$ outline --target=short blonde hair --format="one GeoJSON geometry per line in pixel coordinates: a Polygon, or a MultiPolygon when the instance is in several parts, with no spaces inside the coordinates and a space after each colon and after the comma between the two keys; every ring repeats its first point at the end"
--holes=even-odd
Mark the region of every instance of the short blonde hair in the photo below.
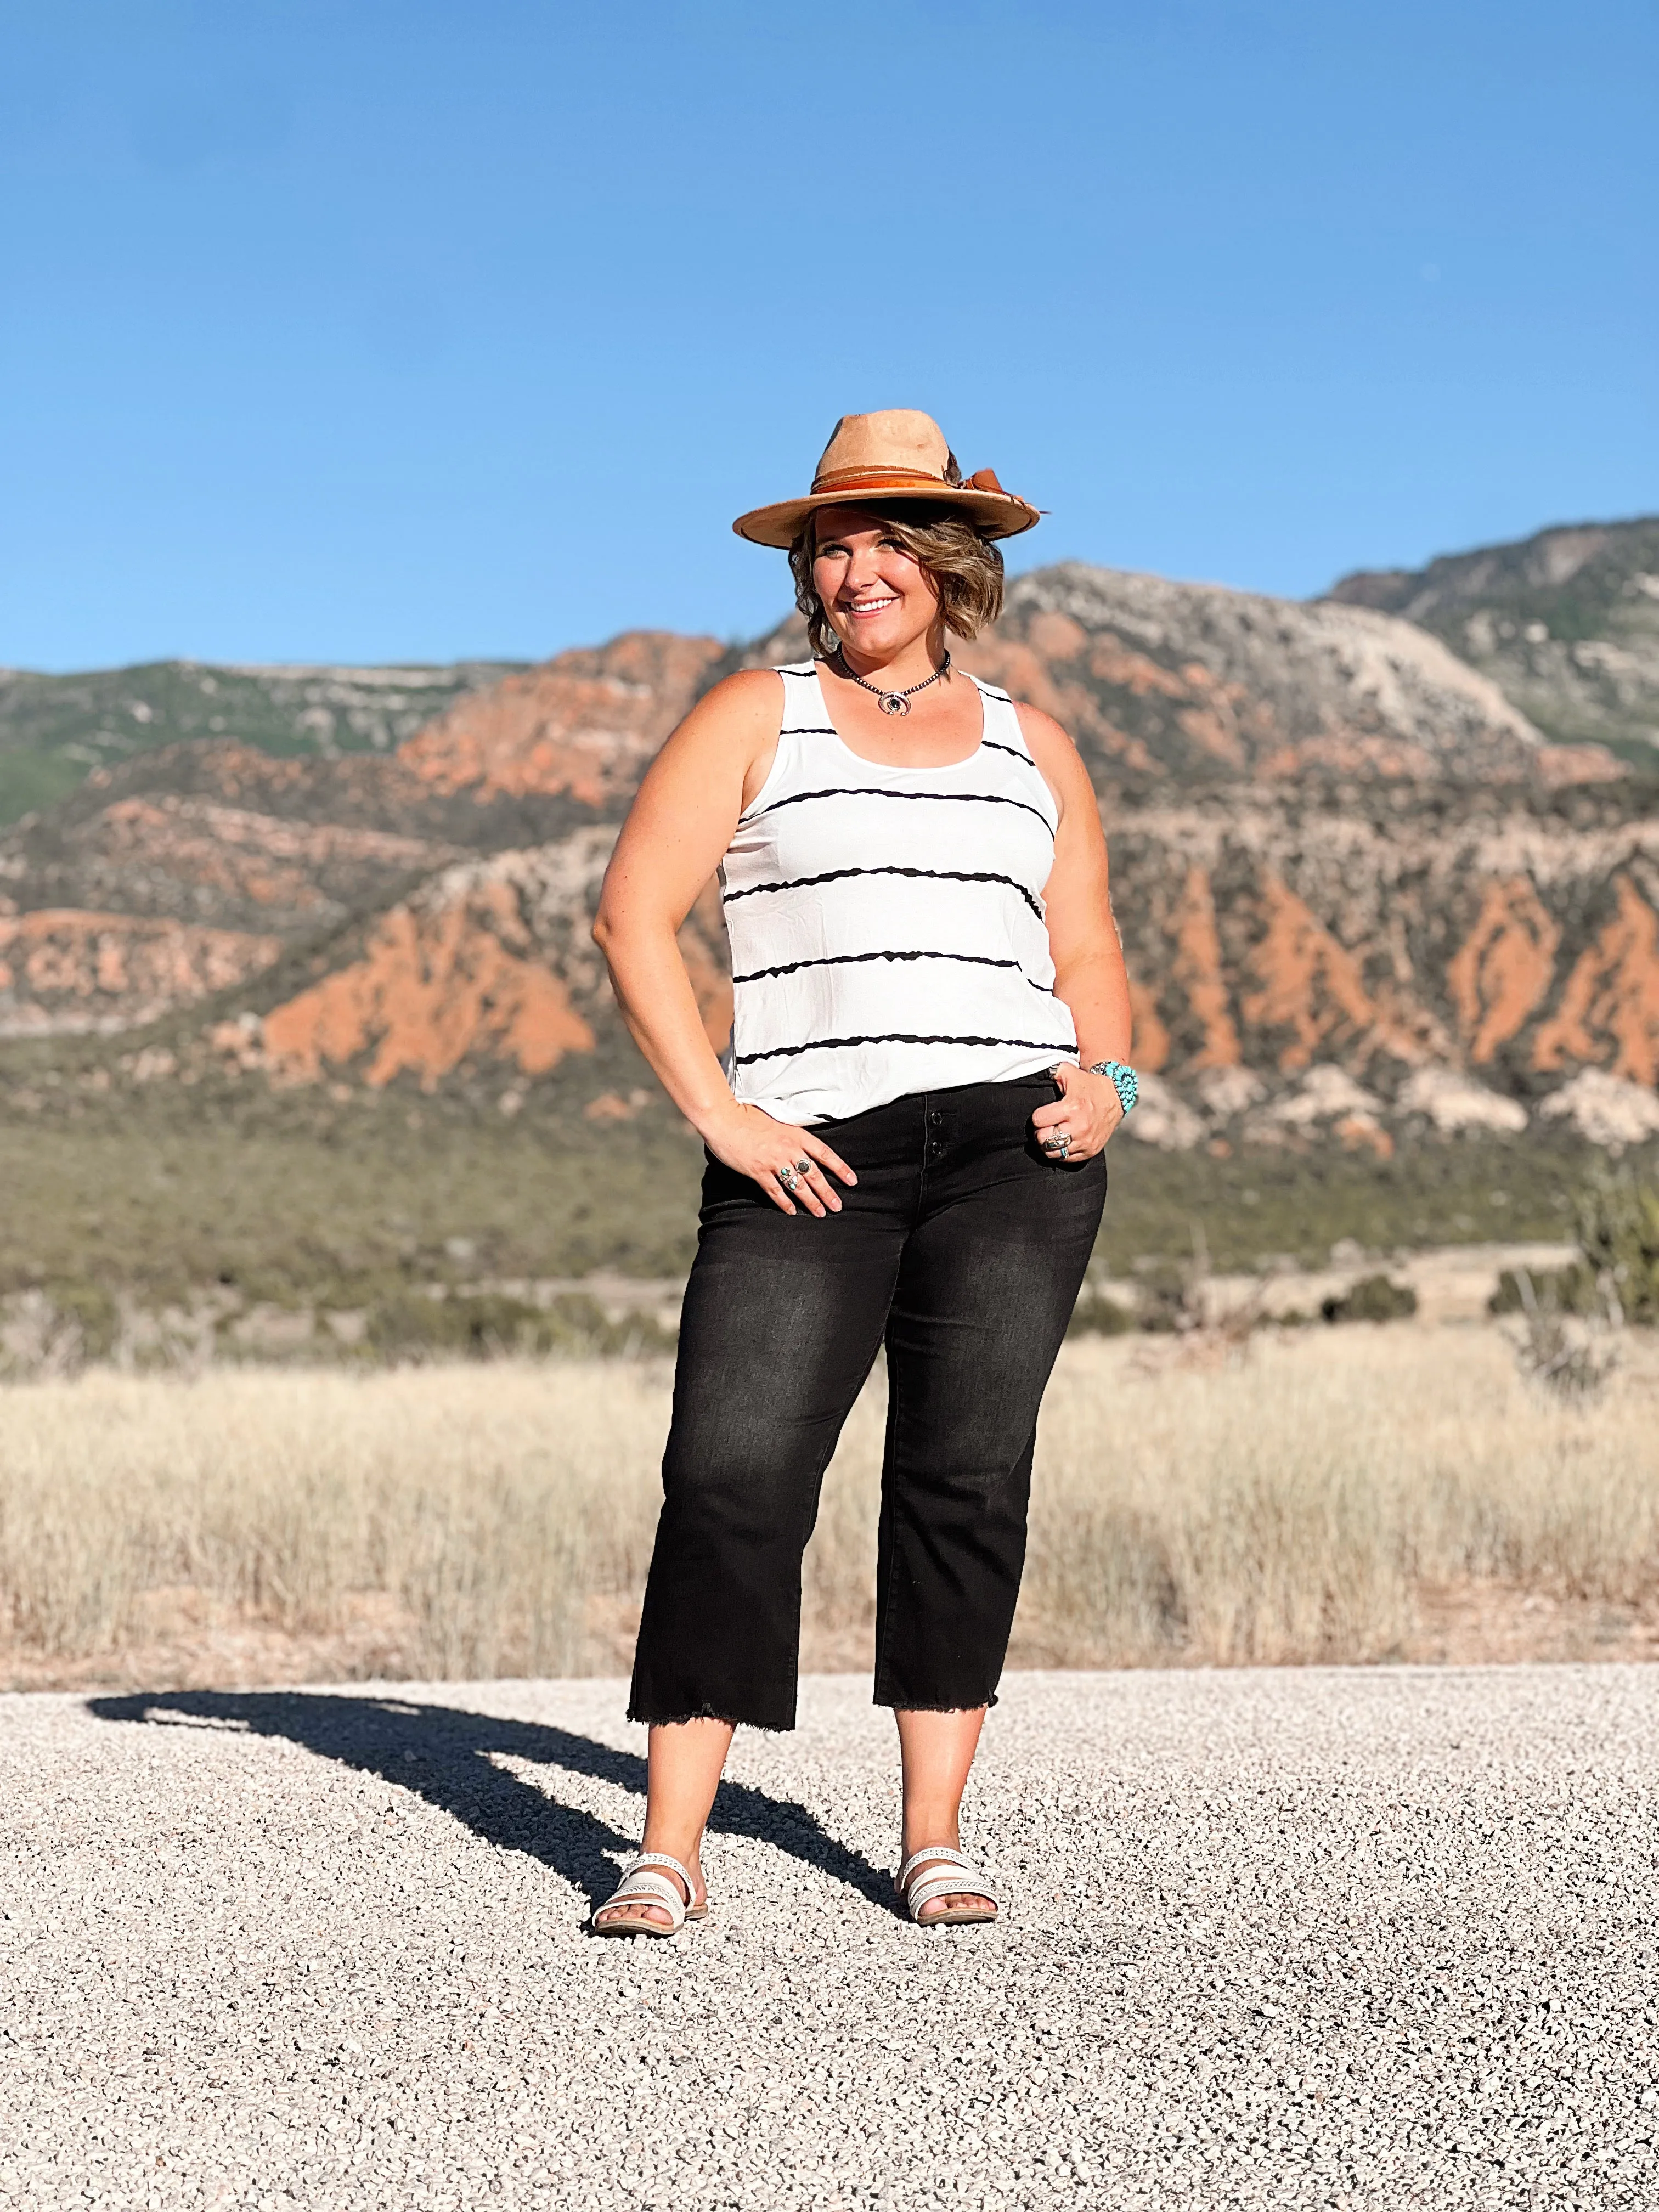
{"type": "MultiPolygon", "coordinates": [[[[1001,553],[968,516],[952,507],[920,501],[882,501],[859,502],[860,511],[878,516],[889,533],[926,571],[936,589],[946,628],[960,638],[970,639],[1000,616],[1003,607],[1005,574],[1001,553]]],[[[811,514],[788,550],[797,606],[805,620],[813,657],[832,659],[840,644],[816,589],[812,578],[817,517],[835,513],[833,508],[819,508],[811,514]]]]}

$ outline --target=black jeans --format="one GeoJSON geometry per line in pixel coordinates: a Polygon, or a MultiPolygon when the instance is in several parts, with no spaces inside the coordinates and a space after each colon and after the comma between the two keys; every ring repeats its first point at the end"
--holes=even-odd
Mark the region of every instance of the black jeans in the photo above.
{"type": "Polygon", "coordinates": [[[803,1553],[817,1516],[821,1480],[848,1414],[884,1340],[890,1391],[879,1531],[875,1702],[900,1708],[962,1711],[994,1702],[1019,1589],[1036,1413],[1094,1243],[1106,1189],[1103,1158],[1065,1166],[1041,1152],[1029,1122],[1034,1109],[1060,1096],[1048,1078],[922,1092],[815,1129],[860,1176],[828,1218],[783,1215],[750,1180],[710,1158],[704,1179],[698,1252],[685,1294],[659,1526],[638,1639],[629,1717],[651,1723],[709,1717],[781,1729],[794,1725],[803,1553]]]}

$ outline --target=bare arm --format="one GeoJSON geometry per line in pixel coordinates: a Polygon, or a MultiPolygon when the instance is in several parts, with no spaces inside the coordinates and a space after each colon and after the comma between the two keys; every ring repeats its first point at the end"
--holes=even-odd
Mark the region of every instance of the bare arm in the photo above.
{"type": "Polygon", "coordinates": [[[760,670],[729,678],[698,702],[667,740],[642,781],[607,869],[592,933],[607,962],[618,1004],[639,1048],[673,1102],[717,1158],[756,1180],[783,1212],[795,1212],[777,1182],[777,1172],[804,1158],[813,1164],[799,1195],[809,1213],[840,1209],[823,1171],[827,1167],[851,1183],[853,1173],[810,1132],[779,1121],[735,1100],[702,1025],[692,986],[675,938],[680,926],[726,850],[741,812],[766,774],[778,738],[780,678],[760,670]]]}
{"type": "Polygon", "coordinates": [[[1054,865],[1044,895],[1057,994],[1073,1015],[1082,1071],[1061,1070],[1064,1099],[1038,1110],[1033,1118],[1039,1133],[1063,1126],[1073,1134],[1072,1158],[1086,1157],[1103,1145],[1122,1117],[1121,1103],[1109,1079],[1086,1073],[1092,1061],[1128,1059],[1132,1039],[1130,995],[1122,950],[1110,907],[1107,846],[1092,785],[1073,744],[1057,723],[1034,708],[1020,706],[1019,720],[1037,765],[1055,796],[1060,813],[1054,865]]]}

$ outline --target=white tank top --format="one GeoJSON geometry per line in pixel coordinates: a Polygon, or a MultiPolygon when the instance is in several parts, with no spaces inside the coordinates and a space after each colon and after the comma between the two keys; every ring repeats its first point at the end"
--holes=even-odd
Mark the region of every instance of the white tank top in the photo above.
{"type": "Polygon", "coordinates": [[[1006,694],[975,678],[984,714],[981,744],[966,761],[938,769],[884,766],[853,753],[834,731],[814,662],[781,668],[785,700],[776,757],[763,787],[741,817],[723,863],[723,904],[731,941],[735,1003],[730,1079],[737,1098],[801,1125],[853,1115],[914,1091],[1024,1077],[1078,1054],[1070,1010],[1057,997],[1042,895],[1053,864],[1058,812],[1006,694]]]}

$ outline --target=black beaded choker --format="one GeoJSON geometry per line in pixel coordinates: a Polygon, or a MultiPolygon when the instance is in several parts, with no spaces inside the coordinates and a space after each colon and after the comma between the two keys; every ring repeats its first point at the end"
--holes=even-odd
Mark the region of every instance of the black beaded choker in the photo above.
{"type": "Polygon", "coordinates": [[[941,664],[927,678],[903,690],[886,690],[867,681],[852,671],[842,651],[838,648],[834,659],[839,672],[877,697],[882,712],[890,716],[908,714],[908,699],[949,675],[952,659],[947,649],[941,664]]]}

